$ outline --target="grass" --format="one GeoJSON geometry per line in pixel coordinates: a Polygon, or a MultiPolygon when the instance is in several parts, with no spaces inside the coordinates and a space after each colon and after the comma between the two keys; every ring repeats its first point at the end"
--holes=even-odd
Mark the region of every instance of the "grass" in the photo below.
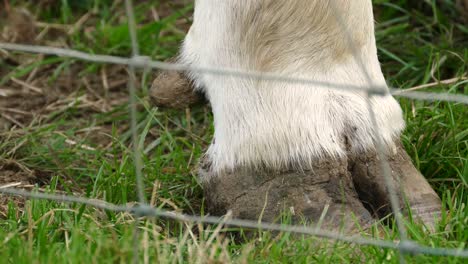
{"type": "MultiPolygon", "coordinates": [[[[59,98],[36,95],[51,100],[23,111],[37,111],[32,117],[16,118],[17,124],[0,131],[0,169],[35,178],[30,185],[22,188],[78,195],[105,200],[112,203],[132,205],[137,198],[130,138],[124,83],[105,90],[102,80],[125,80],[126,71],[115,66],[92,64],[51,56],[40,59],[36,56],[12,53],[5,59],[0,59],[0,93],[4,87],[16,87],[11,77],[29,81],[58,94],[59,98]]],[[[77,204],[66,205],[48,201],[10,199],[4,208],[0,224],[0,262],[29,263],[79,262],[102,263],[128,262],[133,259],[135,218],[131,215],[98,210],[77,204]]],[[[326,241],[316,238],[259,232],[251,238],[240,241],[220,232],[216,226],[199,226],[159,219],[143,219],[139,223],[139,259],[143,262],[193,262],[318,263],[340,262],[396,263],[399,259],[396,250],[326,241]]],[[[382,67],[389,84],[403,89],[449,79],[466,76],[468,56],[468,27],[462,21],[452,1],[375,0],[376,34],[382,67]]],[[[465,105],[441,102],[431,103],[418,101],[400,100],[407,122],[407,128],[402,138],[406,148],[416,164],[443,199],[446,212],[437,231],[431,234],[424,231],[421,225],[407,222],[409,237],[422,244],[433,247],[467,248],[468,232],[468,112],[465,105]]],[[[210,141],[213,130],[210,110],[200,106],[187,112],[153,109],[148,102],[147,92],[153,73],[139,73],[141,91],[137,118],[139,142],[141,146],[147,197],[156,207],[194,214],[203,214],[203,193],[196,180],[195,167],[197,159],[210,141]]],[[[76,1],[72,0],[27,2],[10,0],[10,7],[25,6],[45,25],[38,27],[39,33],[50,27],[39,44],[55,44],[94,53],[127,56],[130,52],[130,40],[121,1],[76,1]],[[88,17],[78,30],[70,31],[89,12],[88,17]]],[[[166,59],[175,54],[189,24],[192,5],[183,1],[153,1],[135,1],[136,17],[140,26],[138,32],[142,53],[156,59],[166,59]],[[160,13],[150,12],[153,7],[160,13]]],[[[460,79],[449,84],[431,86],[425,90],[468,94],[468,81],[460,79]]],[[[462,259],[421,255],[405,255],[408,262],[425,263],[464,263],[462,259]]],[[[393,240],[398,238],[395,230],[382,224],[380,230],[373,230],[364,236],[393,240]]],[[[32,101],[31,95],[19,94],[17,99],[32,101]]],[[[0,28],[8,23],[0,20],[0,28]]]]}

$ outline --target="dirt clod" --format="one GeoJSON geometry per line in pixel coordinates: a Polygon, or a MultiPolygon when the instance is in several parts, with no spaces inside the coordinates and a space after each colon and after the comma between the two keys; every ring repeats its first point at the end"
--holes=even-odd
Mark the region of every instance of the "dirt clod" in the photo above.
{"type": "MultiPolygon", "coordinates": [[[[33,188],[42,186],[48,184],[50,180],[50,173],[45,172],[41,171],[33,171],[26,169],[14,162],[0,161],[0,188],[17,188],[30,190],[33,188]]],[[[8,208],[10,202],[17,206],[18,208],[22,208],[24,204],[25,200],[24,198],[12,196],[2,195],[0,193],[0,218],[5,217],[7,212],[8,208]]]]}
{"type": "Polygon", "coordinates": [[[33,44],[37,35],[34,16],[26,9],[22,8],[10,8],[7,12],[5,23],[7,25],[3,29],[1,33],[0,40],[7,42],[29,44],[33,44]]]}
{"type": "MultiPolygon", "coordinates": [[[[174,71],[162,71],[154,81],[150,93],[151,98],[155,106],[179,109],[183,109],[202,101],[202,96],[195,91],[191,82],[183,73],[174,71]]],[[[168,62],[175,62],[175,60],[173,59],[168,62]]]]}

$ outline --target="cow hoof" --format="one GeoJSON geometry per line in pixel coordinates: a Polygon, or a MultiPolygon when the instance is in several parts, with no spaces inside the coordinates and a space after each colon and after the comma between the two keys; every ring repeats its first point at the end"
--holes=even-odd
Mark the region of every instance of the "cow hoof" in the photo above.
{"type": "Polygon", "coordinates": [[[213,173],[210,169],[209,163],[206,158],[201,161],[200,174],[205,193],[206,204],[208,212],[212,215],[221,216],[230,211],[233,218],[246,219],[265,222],[275,222],[280,220],[284,212],[291,217],[292,222],[296,224],[308,224],[326,230],[332,230],[353,233],[363,229],[367,229],[375,220],[361,202],[354,188],[351,176],[347,169],[347,162],[346,158],[338,160],[329,160],[318,162],[311,169],[305,170],[292,169],[281,171],[273,171],[244,168],[222,173],[213,173]]]}
{"type": "MultiPolygon", "coordinates": [[[[391,176],[396,193],[400,201],[401,209],[406,215],[410,212],[415,220],[420,221],[430,230],[434,230],[437,220],[441,212],[441,203],[440,199],[424,177],[413,165],[411,159],[403,148],[401,142],[397,142],[395,150],[389,152],[386,156],[391,169],[391,176]]],[[[357,155],[350,162],[350,169],[356,189],[363,203],[372,208],[380,218],[392,213],[390,199],[383,175],[380,162],[375,151],[369,151],[369,152],[357,155]]]]}

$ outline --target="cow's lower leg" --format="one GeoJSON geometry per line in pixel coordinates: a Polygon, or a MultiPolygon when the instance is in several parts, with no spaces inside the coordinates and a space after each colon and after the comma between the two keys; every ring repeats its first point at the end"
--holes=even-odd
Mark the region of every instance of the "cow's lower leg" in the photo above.
{"type": "MultiPolygon", "coordinates": [[[[277,221],[281,211],[291,213],[296,221],[304,219],[317,223],[322,218],[324,226],[333,227],[342,226],[346,229],[367,226],[373,219],[362,205],[364,204],[371,214],[380,218],[392,213],[388,191],[382,170],[382,165],[376,152],[372,150],[366,152],[348,153],[346,159],[326,159],[315,162],[313,168],[308,170],[292,169],[282,171],[242,169],[219,174],[211,170],[209,161],[205,156],[201,161],[200,177],[203,181],[208,211],[215,215],[224,215],[229,210],[233,211],[235,217],[251,219],[257,219],[261,217],[263,221],[277,221]],[[356,221],[350,221],[342,225],[342,215],[356,215],[356,221]]],[[[427,181],[414,166],[410,158],[398,140],[393,149],[387,150],[384,156],[390,166],[393,183],[403,211],[407,213],[409,208],[414,217],[424,223],[429,229],[433,229],[441,208],[440,200],[427,181]]],[[[161,77],[156,80],[152,90],[162,89],[178,91],[185,90],[188,94],[184,96],[180,96],[179,92],[170,95],[180,100],[176,102],[178,108],[181,105],[188,106],[201,99],[193,100],[193,88],[183,74],[178,74],[179,80],[175,81],[158,83],[161,77]],[[183,90],[178,87],[183,82],[187,85],[183,90]],[[190,98],[188,101],[181,98],[190,98]]],[[[164,106],[173,106],[172,103],[164,106]]]]}
{"type": "MultiPolygon", "coordinates": [[[[201,161],[200,177],[203,181],[208,211],[215,215],[223,215],[231,210],[235,217],[268,221],[278,220],[281,212],[291,213],[294,221],[306,220],[317,223],[321,221],[323,227],[342,227],[348,230],[366,226],[373,221],[369,213],[380,218],[392,213],[388,191],[382,170],[382,165],[375,150],[355,153],[348,152],[345,159],[334,158],[318,160],[314,163],[313,168],[304,170],[291,168],[286,170],[250,169],[244,168],[221,173],[217,173],[211,170],[210,162],[206,156],[201,161]],[[342,215],[354,215],[356,221],[343,221],[342,215]]],[[[387,150],[384,156],[390,166],[393,183],[403,211],[407,213],[409,209],[416,220],[422,221],[429,229],[433,229],[441,208],[440,200],[425,178],[417,170],[398,139],[393,148],[387,150]]],[[[168,74],[163,72],[163,76],[156,79],[152,94],[162,94],[157,89],[164,89],[169,97],[178,98],[177,105],[189,106],[198,100],[193,100],[194,92],[190,82],[184,74],[171,73],[173,78],[180,78],[166,82],[168,74]],[[180,95],[180,91],[186,91],[186,95],[180,95]],[[170,91],[178,91],[171,95],[170,91]],[[180,89],[181,84],[187,85],[180,89]]],[[[174,106],[170,103],[164,106],[174,106]]]]}
{"type": "MultiPolygon", "coordinates": [[[[335,8],[331,8],[328,1],[297,0],[285,5],[280,1],[266,0],[199,0],[195,8],[194,23],[184,42],[180,58],[180,62],[201,67],[230,68],[248,71],[261,71],[294,77],[315,79],[315,83],[275,82],[260,79],[188,72],[195,88],[204,92],[211,104],[214,116],[215,137],[206,154],[200,175],[205,189],[210,214],[222,215],[231,209],[236,217],[272,221],[285,209],[296,215],[296,220],[302,216],[315,223],[325,220],[325,225],[336,228],[343,219],[347,230],[352,229],[348,215],[355,215],[358,223],[366,225],[371,219],[358,197],[354,184],[362,199],[382,214],[389,213],[388,200],[380,166],[376,160],[375,149],[376,136],[368,108],[366,91],[336,89],[352,85],[367,89],[371,87],[385,87],[385,81],[378,61],[374,35],[371,0],[333,0],[335,8]],[[337,22],[336,16],[341,18],[341,23],[337,22]]],[[[430,208],[429,212],[437,212],[440,202],[417,171],[399,144],[399,136],[404,127],[400,105],[390,96],[373,96],[370,100],[379,129],[378,133],[393,170],[393,176],[400,198],[405,193],[410,205],[421,219],[430,221],[424,208],[430,208]],[[426,187],[415,189],[414,184],[426,187]],[[424,199],[428,194],[432,199],[424,199]]]]}

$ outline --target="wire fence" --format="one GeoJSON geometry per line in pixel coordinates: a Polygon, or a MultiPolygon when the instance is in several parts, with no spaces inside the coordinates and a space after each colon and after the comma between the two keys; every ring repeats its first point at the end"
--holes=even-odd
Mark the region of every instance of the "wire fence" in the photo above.
{"type": "MultiPolygon", "coordinates": [[[[400,254],[400,262],[404,262],[403,255],[408,254],[422,254],[468,258],[468,250],[464,249],[436,248],[424,246],[407,238],[405,227],[401,220],[401,213],[398,199],[392,182],[389,162],[385,157],[383,146],[375,116],[370,100],[374,96],[390,95],[418,100],[454,102],[468,105],[468,96],[460,94],[439,93],[406,91],[398,89],[374,86],[357,52],[353,51],[354,57],[367,79],[369,85],[361,86],[318,81],[312,79],[283,76],[271,73],[250,71],[241,71],[236,69],[200,67],[151,60],[149,57],[141,56],[139,51],[135,18],[131,0],[126,0],[125,4],[132,47],[132,54],[131,58],[86,53],[75,50],[43,46],[26,45],[7,43],[0,43],[0,49],[22,52],[60,56],[98,63],[118,64],[128,66],[129,78],[128,84],[129,98],[130,124],[132,135],[134,162],[139,205],[135,206],[116,205],[105,201],[68,195],[57,195],[0,186],[0,194],[18,196],[26,198],[48,200],[65,203],[81,204],[104,210],[130,213],[136,217],[135,227],[137,227],[139,217],[156,217],[185,222],[223,225],[244,228],[284,232],[307,235],[360,245],[366,245],[398,250],[400,254]],[[190,71],[199,73],[228,76],[240,78],[254,78],[274,82],[283,82],[310,85],[316,88],[336,89],[346,91],[359,91],[367,94],[369,111],[373,123],[377,149],[386,185],[391,198],[391,206],[396,219],[399,232],[399,242],[382,240],[356,236],[349,236],[335,232],[312,227],[289,225],[284,225],[224,217],[202,216],[190,215],[168,211],[151,207],[146,201],[144,193],[144,184],[142,172],[142,163],[138,141],[136,118],[136,101],[135,72],[137,68],[179,71],[190,71]]],[[[134,260],[137,264],[139,254],[138,227],[135,231],[134,260]]],[[[341,19],[335,10],[336,20],[343,26],[341,19]]],[[[347,35],[350,47],[354,48],[351,38],[347,35]]]]}

